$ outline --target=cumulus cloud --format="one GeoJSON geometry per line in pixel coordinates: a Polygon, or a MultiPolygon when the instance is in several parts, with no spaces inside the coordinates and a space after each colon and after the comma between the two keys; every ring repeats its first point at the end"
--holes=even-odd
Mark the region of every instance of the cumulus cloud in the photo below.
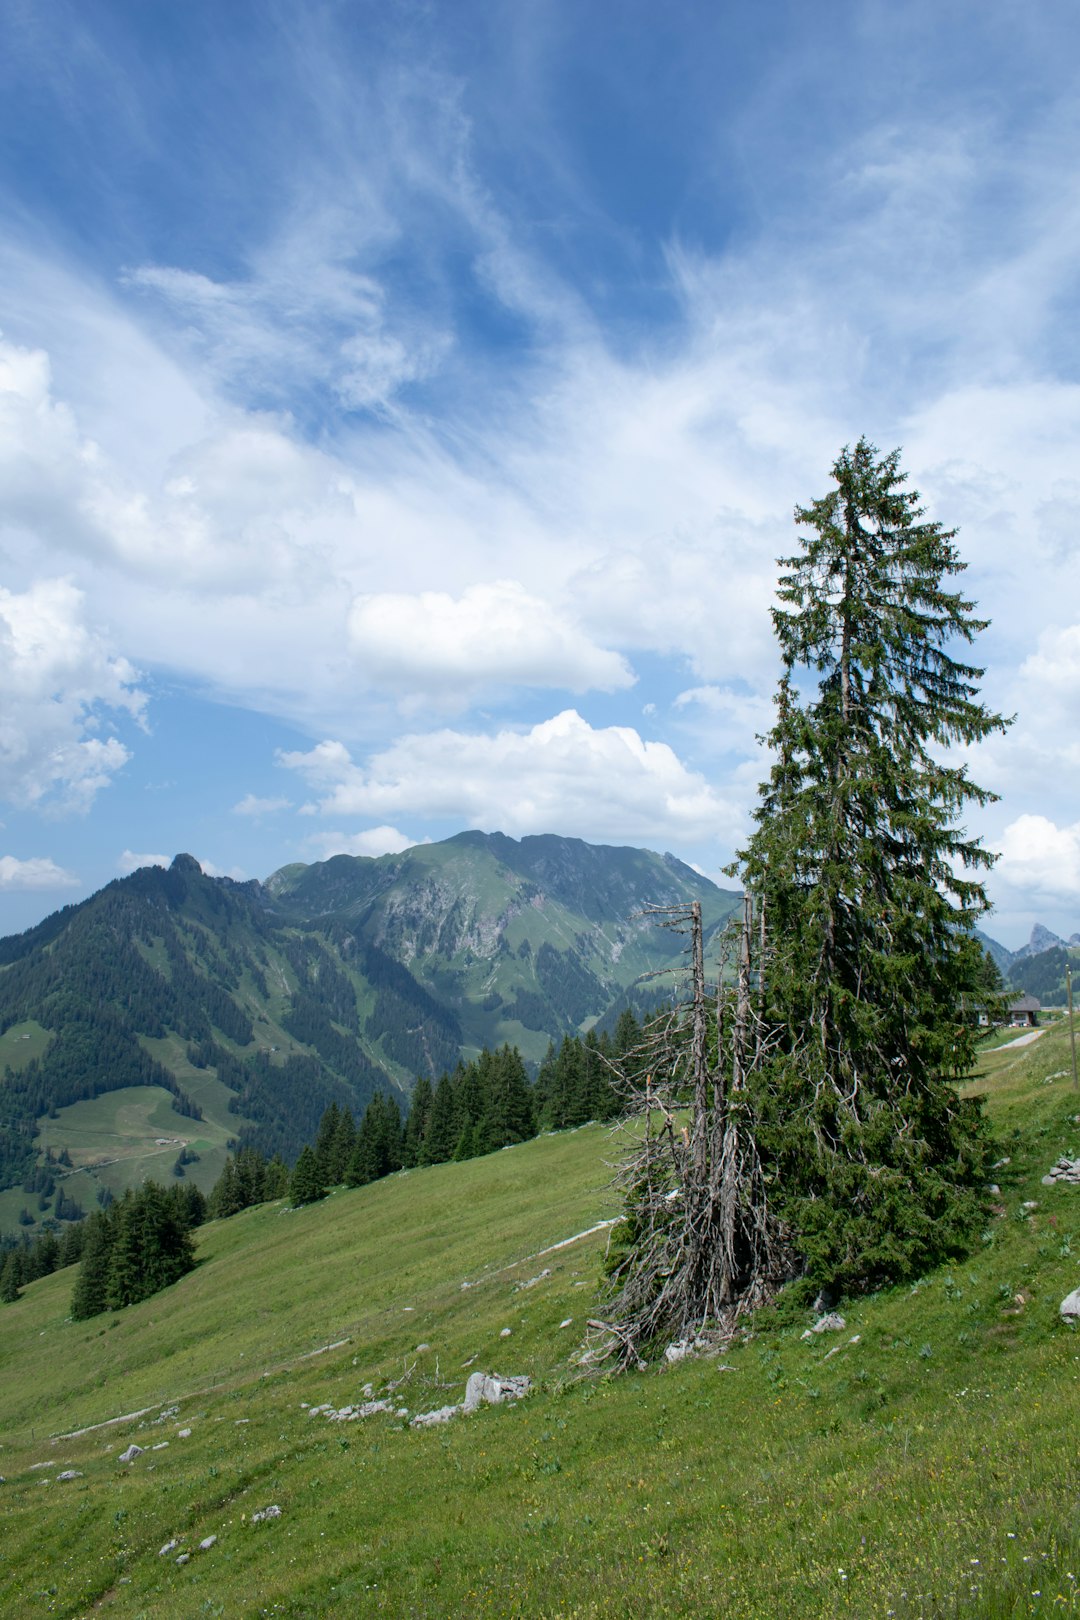
{"type": "Polygon", "coordinates": [[[0,796],[21,807],[41,807],[58,811],[86,811],[97,794],[129,759],[129,749],[114,735],[107,734],[110,717],[119,714],[141,721],[146,700],[136,684],[136,674],[127,661],[111,652],[103,638],[84,624],[82,595],[67,579],[39,580],[23,593],[0,589],[0,796]]]}
{"type": "Polygon", "coordinates": [[[1080,901],[1080,822],[1060,825],[1040,814],[1024,814],[1006,826],[998,840],[1001,856],[995,871],[996,885],[1051,905],[1080,901]]]}
{"type": "Polygon", "coordinates": [[[8,855],[0,856],[0,888],[24,890],[49,890],[62,888],[81,887],[81,879],[62,868],[49,857],[33,857],[21,859],[8,855]]]}
{"type": "Polygon", "coordinates": [[[567,616],[511,579],[469,586],[458,598],[439,592],[358,596],[352,605],[347,626],[357,662],[371,681],[410,691],[464,692],[493,685],[556,687],[578,692],[594,688],[611,691],[632,685],[635,677],[622,657],[595,645],[567,616]]]}
{"type": "Polygon", "coordinates": [[[412,838],[393,827],[384,825],[370,828],[351,834],[338,831],[329,831],[316,834],[306,840],[306,846],[317,859],[324,860],[340,854],[356,856],[376,857],[388,854],[396,854],[427,840],[412,838]]]}
{"type": "Polygon", "coordinates": [[[149,867],[156,867],[167,868],[171,863],[171,857],[158,853],[138,853],[126,848],[117,860],[117,869],[124,875],[128,875],[139,869],[149,867]]]}
{"type": "Polygon", "coordinates": [[[652,845],[729,838],[740,824],[740,807],[716,792],[701,775],[688,769],[666,743],[646,741],[631,727],[593,728],[572,708],[528,729],[503,729],[492,735],[448,729],[404,736],[360,766],[339,741],[325,741],[309,752],[282,752],[280,763],[301,773],[319,796],[318,811],[335,816],[397,814],[451,818],[466,825],[516,834],[556,831],[601,841],[638,842],[652,845]]]}

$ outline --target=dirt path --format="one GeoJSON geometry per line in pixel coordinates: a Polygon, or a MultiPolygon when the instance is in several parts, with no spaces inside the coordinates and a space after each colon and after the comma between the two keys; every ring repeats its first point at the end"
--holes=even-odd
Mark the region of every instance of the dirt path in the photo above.
{"type": "Polygon", "coordinates": [[[1045,1031],[1041,1028],[1036,1028],[1028,1031],[1013,1039],[1000,1045],[996,1050],[1003,1051],[1028,1045],[1037,1040],[1045,1031]]]}

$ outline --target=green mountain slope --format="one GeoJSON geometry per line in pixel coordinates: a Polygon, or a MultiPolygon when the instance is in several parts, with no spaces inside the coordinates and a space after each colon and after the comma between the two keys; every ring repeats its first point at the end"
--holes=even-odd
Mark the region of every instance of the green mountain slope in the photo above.
{"type": "Polygon", "coordinates": [[[442,842],[375,859],[339,856],[318,865],[286,867],[265,884],[278,913],[310,926],[319,923],[342,950],[371,946],[405,965],[436,999],[455,1008],[467,1047],[516,1043],[528,1059],[539,1060],[550,1039],[603,1018],[642,975],[664,968],[677,959],[680,943],[641,914],[643,907],[701,901],[707,939],[721,929],[737,903],[736,893],[722,890],[673,857],[635,849],[588,845],[578,840],[544,835],[515,841],[503,835],[468,832],[442,842]]]}
{"type": "Polygon", "coordinates": [[[463,1056],[510,1041],[536,1064],[552,1039],[618,1013],[644,973],[676,961],[681,941],[636,914],[642,906],[700,899],[709,930],[720,928],[736,900],[670,857],[552,837],[521,840],[472,833],[376,861],[343,857],[314,866],[286,868],[263,885],[208,878],[190,856],[178,856],[169,869],[144,868],[22,935],[0,941],[0,1190],[0,1232],[54,1219],[59,1192],[85,1209],[106,1192],[115,1195],[147,1176],[166,1182],[182,1148],[198,1156],[183,1171],[207,1192],[220,1173],[232,1137],[293,1158],[332,1101],[360,1115],[376,1088],[401,1098],[419,1073],[435,1079],[463,1056]],[[35,1184],[42,1171],[54,1180],[53,1191],[35,1184]]]}
{"type": "Polygon", "coordinates": [[[201,1613],[315,1615],[678,1616],[1045,1616],[1078,1607],[1080,1365],[1076,1335],[1058,1319],[1058,1301],[1078,1283],[1076,1188],[1040,1183],[1056,1156],[1079,1147],[1064,1029],[1046,1032],[1034,1046],[988,1055],[983,1089],[1002,1149],[983,1239],[968,1260],[907,1287],[841,1306],[844,1330],[804,1337],[811,1315],[772,1313],[719,1358],[652,1368],[614,1381],[584,1376],[573,1358],[598,1307],[595,1290],[613,1200],[606,1187],[612,1143],[596,1126],[528,1143],[481,1160],[407,1173],[293,1213],[269,1205],[199,1231],[200,1266],[164,1294],[102,1320],[68,1321],[72,1272],[41,1279],[0,1312],[0,1470],[5,1532],[0,1608],[7,1616],[107,1614],[173,1620],[201,1613]],[[528,1399],[425,1431],[387,1413],[337,1422],[327,1412],[364,1401],[365,1385],[412,1414],[460,1400],[470,1370],[530,1374],[538,1387],[528,1399]],[[118,1460],[132,1441],[144,1449],[130,1464],[118,1460]]]}
{"type": "MultiPolygon", "coordinates": [[[[291,1149],[313,1135],[322,1111],[332,1100],[361,1112],[376,1089],[396,1092],[393,1072],[362,1032],[363,1011],[377,993],[360,972],[343,964],[319,936],[282,926],[268,917],[258,886],[207,878],[192,857],[178,856],[168,871],[145,868],[24,935],[0,943],[0,1186],[20,1183],[45,1150],[66,1151],[72,1165],[55,1177],[84,1208],[101,1187],[115,1194],[147,1173],[165,1181],[181,1145],[200,1154],[190,1175],[206,1189],[221,1171],[230,1137],[252,1139],[266,1150],[291,1149]]],[[[10,1228],[17,1191],[0,1201],[0,1223],[10,1228]]],[[[35,1218],[48,1219],[52,1209],[29,1204],[35,1218]]],[[[453,1025],[442,1049],[456,1053],[453,1025]]],[[[422,1020],[424,995],[416,986],[417,1017],[422,1020]]]]}

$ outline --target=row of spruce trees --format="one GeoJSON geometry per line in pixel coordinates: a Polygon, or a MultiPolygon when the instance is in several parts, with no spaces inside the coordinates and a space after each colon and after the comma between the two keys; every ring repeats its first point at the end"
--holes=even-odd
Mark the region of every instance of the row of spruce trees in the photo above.
{"type": "Polygon", "coordinates": [[[279,1157],[266,1161],[253,1147],[242,1147],[228,1162],[210,1197],[210,1213],[218,1218],[287,1194],[295,1206],[317,1201],[334,1185],[362,1186],[398,1170],[474,1158],[529,1139],[542,1131],[572,1128],[592,1120],[610,1120],[622,1109],[622,1070],[640,1044],[642,1031],[633,1011],[623,1012],[613,1033],[566,1036],[557,1049],[552,1042],[532,1084],[518,1048],[506,1045],[494,1052],[485,1049],[469,1063],[462,1061],[435,1084],[425,1077],[417,1078],[404,1120],[394,1100],[376,1092],[358,1124],[350,1109],[332,1103],[322,1115],[315,1141],[302,1149],[291,1175],[279,1157]]]}
{"type": "Polygon", "coordinates": [[[183,1184],[164,1189],[151,1182],[59,1232],[45,1229],[35,1241],[12,1241],[0,1259],[0,1301],[13,1302],[25,1284],[68,1265],[79,1264],[71,1314],[78,1320],[143,1299],[181,1277],[195,1263],[191,1233],[205,1218],[226,1218],[256,1204],[288,1197],[295,1206],[317,1201],[334,1185],[362,1186],[398,1170],[478,1157],[545,1132],[613,1118],[622,1106],[621,1072],[641,1041],[642,1030],[633,1012],[626,1010],[611,1033],[566,1036],[557,1048],[552,1042],[532,1084],[519,1051],[509,1045],[459,1064],[436,1082],[418,1077],[404,1119],[392,1098],[376,1092],[358,1124],[349,1108],[333,1103],[323,1113],[314,1142],[304,1146],[292,1171],[278,1153],[268,1159],[250,1144],[236,1148],[207,1200],[184,1176],[183,1166],[198,1156],[181,1154],[173,1171],[183,1184]]]}

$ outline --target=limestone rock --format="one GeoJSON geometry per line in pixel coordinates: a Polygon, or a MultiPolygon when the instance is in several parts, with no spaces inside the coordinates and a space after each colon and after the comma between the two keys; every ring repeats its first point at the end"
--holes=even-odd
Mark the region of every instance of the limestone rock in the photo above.
{"type": "Polygon", "coordinates": [[[415,1415],[411,1420],[411,1426],[416,1427],[431,1426],[448,1422],[459,1414],[464,1409],[459,1405],[448,1405],[432,1411],[415,1415]]]}
{"type": "Polygon", "coordinates": [[[477,1372],[470,1375],[467,1383],[463,1409],[467,1414],[477,1410],[481,1404],[500,1404],[505,1401],[520,1399],[531,1390],[531,1380],[525,1375],[505,1377],[477,1372]]]}
{"type": "Polygon", "coordinates": [[[800,1336],[805,1339],[813,1335],[828,1332],[841,1331],[845,1329],[846,1323],[845,1319],[837,1313],[831,1312],[822,1316],[800,1336]]]}
{"type": "Polygon", "coordinates": [[[214,1546],[218,1538],[217,1535],[210,1535],[199,1542],[199,1550],[208,1550],[214,1546]]]}
{"type": "Polygon", "coordinates": [[[1059,1307],[1059,1313],[1063,1320],[1076,1322],[1080,1317],[1080,1288],[1076,1288],[1064,1299],[1059,1307]]]}
{"type": "Polygon", "coordinates": [[[63,1481],[68,1481],[83,1477],[82,1471],[70,1470],[61,1471],[57,1476],[58,1480],[63,1481]]]}
{"type": "Polygon", "coordinates": [[[1042,1179],[1042,1185],[1052,1185],[1060,1183],[1071,1185],[1080,1185],[1080,1158],[1071,1159],[1063,1155],[1056,1162],[1042,1179]]]}
{"type": "Polygon", "coordinates": [[[144,1448],[132,1442],[125,1451],[120,1454],[118,1460],[124,1463],[131,1463],[139,1456],[143,1454],[144,1448]]]}
{"type": "Polygon", "coordinates": [[[278,1504],[272,1504],[262,1510],[260,1510],[253,1514],[250,1522],[254,1524],[282,1517],[282,1510],[278,1504]]]}

